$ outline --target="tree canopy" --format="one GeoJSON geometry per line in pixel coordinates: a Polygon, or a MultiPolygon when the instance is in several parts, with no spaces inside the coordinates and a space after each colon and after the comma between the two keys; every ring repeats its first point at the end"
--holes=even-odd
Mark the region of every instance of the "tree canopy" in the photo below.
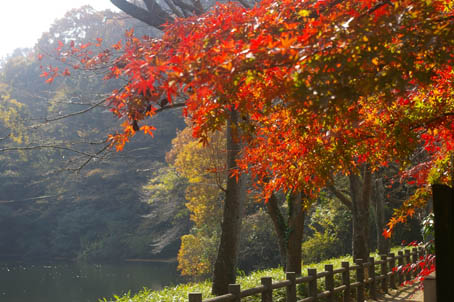
{"type": "MultiPolygon", "coordinates": [[[[235,126],[246,143],[240,162],[241,170],[252,172],[267,199],[273,191],[302,191],[308,195],[316,194],[320,188],[331,182],[336,173],[354,174],[364,162],[373,170],[392,161],[399,161],[405,168],[410,166],[412,157],[422,145],[428,159],[405,174],[421,185],[450,179],[448,157],[452,150],[451,140],[453,133],[452,67],[454,39],[454,12],[451,1],[396,0],[392,1],[362,0],[284,1],[264,0],[252,8],[246,8],[235,3],[221,4],[202,15],[175,19],[174,23],[164,26],[162,38],[135,37],[133,31],[128,31],[125,40],[94,56],[84,50],[85,45],[60,46],[61,57],[79,58],[88,68],[114,62],[106,79],[124,78],[128,82],[122,89],[113,91],[110,101],[112,111],[120,118],[124,118],[123,132],[109,137],[119,150],[137,130],[152,133],[153,129],[147,119],[164,107],[184,105],[184,113],[193,123],[193,135],[206,143],[209,132],[221,129],[233,109],[241,117],[235,126]],[[123,51],[119,56],[113,56],[114,49],[123,51]]],[[[59,73],[51,70],[50,79],[59,73]]]]}

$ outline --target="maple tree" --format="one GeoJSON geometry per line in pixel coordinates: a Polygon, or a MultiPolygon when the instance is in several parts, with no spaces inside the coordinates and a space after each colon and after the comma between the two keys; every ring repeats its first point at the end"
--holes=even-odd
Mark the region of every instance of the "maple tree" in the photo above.
{"type": "MultiPolygon", "coordinates": [[[[454,14],[451,1],[392,0],[388,1],[367,0],[281,1],[265,0],[250,9],[231,3],[220,5],[199,16],[178,19],[164,27],[164,35],[158,39],[135,37],[132,31],[127,33],[125,41],[112,46],[114,50],[123,50],[117,58],[108,50],[93,56],[83,50],[84,45],[72,45],[67,49],[61,48],[61,55],[77,56],[88,68],[104,64],[109,60],[114,62],[106,79],[125,78],[128,84],[122,89],[114,91],[109,100],[114,114],[124,119],[123,132],[109,137],[119,151],[138,129],[148,133],[153,131],[147,119],[160,111],[163,97],[171,107],[177,98],[184,98],[184,113],[193,123],[193,135],[208,144],[208,133],[222,128],[227,121],[234,140],[245,143],[237,169],[231,172],[234,177],[241,177],[241,170],[252,173],[266,200],[276,191],[301,192],[310,197],[316,196],[320,188],[330,183],[335,173],[356,174],[366,163],[372,171],[392,161],[399,161],[403,167],[409,167],[411,155],[422,145],[430,160],[406,172],[406,176],[413,178],[422,187],[396,220],[403,221],[424,194],[424,187],[433,181],[442,182],[449,180],[450,175],[445,172],[451,163],[447,159],[452,151],[453,122],[452,69],[454,38],[454,14]]],[[[63,72],[50,69],[46,75],[50,79],[63,72]]]]}
{"type": "MultiPolygon", "coordinates": [[[[246,134],[248,141],[244,154],[243,169],[251,170],[268,193],[281,189],[290,190],[298,188],[312,194],[311,183],[321,183],[332,175],[333,170],[349,173],[365,161],[378,165],[396,158],[405,159],[420,141],[418,128],[439,125],[451,116],[444,113],[429,119],[425,111],[414,112],[413,107],[418,106],[417,95],[425,95],[443,80],[435,75],[441,69],[450,77],[448,70],[451,61],[452,35],[452,12],[449,1],[354,1],[281,2],[266,1],[250,10],[231,4],[218,7],[203,16],[177,20],[166,28],[163,39],[137,38],[129,32],[126,44],[115,46],[124,48],[125,53],[118,61],[129,62],[123,67],[113,66],[110,77],[126,76],[130,81],[123,91],[115,91],[111,99],[114,114],[130,119],[124,126],[124,133],[110,137],[119,149],[134,132],[132,122],[153,115],[157,108],[157,100],[163,93],[170,101],[177,96],[186,96],[185,114],[194,121],[194,136],[206,140],[208,131],[221,128],[233,107],[242,117],[238,125],[246,134]],[[271,171],[280,177],[267,178],[271,171]]],[[[439,109],[429,103],[427,110],[439,109]]],[[[147,132],[151,129],[145,124],[141,129],[147,132]]],[[[99,62],[100,58],[92,58],[91,64],[99,62]]],[[[450,110],[449,106],[443,106],[442,111],[450,110]]]]}

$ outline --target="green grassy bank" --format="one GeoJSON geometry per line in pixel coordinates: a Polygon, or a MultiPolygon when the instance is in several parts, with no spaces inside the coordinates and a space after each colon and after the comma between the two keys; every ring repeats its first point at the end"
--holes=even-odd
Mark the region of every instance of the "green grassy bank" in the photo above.
{"type": "MultiPolygon", "coordinates": [[[[174,286],[170,286],[158,291],[153,291],[145,288],[137,294],[133,295],[127,294],[121,297],[115,297],[113,301],[118,302],[179,302],[188,301],[188,293],[193,292],[201,292],[204,300],[211,297],[211,281],[207,280],[202,282],[181,284],[174,286]]],[[[272,268],[253,272],[246,276],[237,276],[237,283],[241,285],[242,290],[259,286],[261,285],[261,277],[272,277],[274,282],[281,280],[285,280],[285,274],[281,268],[272,268]]],[[[304,264],[302,272],[306,276],[308,268],[314,268],[318,271],[324,271],[325,264],[332,264],[334,269],[341,268],[341,262],[346,261],[352,262],[352,256],[345,256],[337,258],[329,259],[317,263],[304,264]]],[[[273,301],[285,301],[285,289],[273,291],[273,301]]],[[[300,296],[305,294],[305,286],[299,286],[298,291],[300,296]]],[[[258,296],[255,298],[244,299],[244,301],[260,301],[260,297],[258,296]]],[[[397,247],[390,252],[396,253],[403,248],[397,247]]],[[[323,289],[323,282],[318,282],[319,289],[323,289]]],[[[340,283],[340,276],[336,276],[336,283],[340,283]]],[[[378,261],[378,255],[374,255],[378,261]]],[[[107,299],[103,301],[111,301],[107,299]]]]}

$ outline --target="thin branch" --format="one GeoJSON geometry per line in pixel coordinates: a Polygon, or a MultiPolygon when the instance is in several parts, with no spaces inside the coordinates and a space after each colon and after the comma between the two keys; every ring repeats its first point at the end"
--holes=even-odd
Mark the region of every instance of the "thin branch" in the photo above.
{"type": "Polygon", "coordinates": [[[375,5],[375,6],[371,8],[366,12],[362,15],[359,17],[363,17],[371,14],[382,7],[386,5],[393,5],[391,1],[390,0],[386,0],[381,2],[380,2],[375,5]]]}
{"type": "Polygon", "coordinates": [[[9,138],[11,134],[8,134],[8,135],[4,137],[0,137],[0,141],[7,140],[9,138]]]}
{"type": "Polygon", "coordinates": [[[107,99],[102,99],[102,100],[94,104],[87,108],[80,111],[75,112],[63,115],[56,117],[48,118],[44,118],[44,123],[56,121],[67,118],[82,114],[83,114],[92,110],[102,105],[106,100],[107,99]]]}
{"type": "Polygon", "coordinates": [[[97,152],[96,152],[94,156],[90,157],[84,162],[76,169],[73,171],[76,171],[78,173],[89,163],[95,158],[98,158],[101,153],[102,153],[110,147],[110,144],[106,144],[104,147],[97,152]]]}
{"type": "Polygon", "coordinates": [[[3,203],[23,202],[28,201],[39,200],[48,199],[53,197],[57,197],[62,195],[64,194],[59,194],[55,195],[47,195],[35,197],[23,199],[21,200],[0,200],[0,204],[3,203]]]}
{"type": "MultiPolygon", "coordinates": [[[[69,151],[75,153],[86,156],[94,158],[97,157],[98,152],[94,155],[86,152],[63,146],[55,145],[34,145],[36,146],[16,147],[9,147],[0,149],[0,152],[17,151],[27,151],[45,149],[52,149],[69,151]]],[[[105,147],[104,150],[106,149],[105,147]]]]}

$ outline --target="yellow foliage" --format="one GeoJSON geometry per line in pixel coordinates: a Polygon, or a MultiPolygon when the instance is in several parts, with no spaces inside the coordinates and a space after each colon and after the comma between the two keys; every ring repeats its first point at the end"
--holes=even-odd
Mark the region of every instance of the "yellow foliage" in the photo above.
{"type": "Polygon", "coordinates": [[[206,256],[205,247],[201,238],[191,234],[181,236],[181,245],[180,249],[178,253],[178,268],[181,272],[182,275],[191,276],[201,276],[210,273],[211,267],[210,260],[206,256]]]}
{"type": "Polygon", "coordinates": [[[1,130],[1,137],[6,133],[12,141],[19,144],[28,142],[28,138],[25,134],[24,127],[20,121],[21,119],[20,115],[25,105],[16,100],[11,98],[9,92],[8,86],[6,84],[0,83],[0,129],[3,127],[7,128],[7,130],[1,130]]]}
{"type": "Polygon", "coordinates": [[[185,192],[186,206],[190,212],[190,217],[194,224],[193,234],[185,235],[181,238],[182,242],[178,256],[178,268],[183,275],[200,276],[210,273],[215,259],[218,240],[217,231],[219,230],[222,217],[222,187],[225,183],[226,178],[225,165],[226,160],[225,147],[225,134],[221,131],[214,133],[210,136],[206,145],[192,137],[192,128],[188,127],[178,133],[177,137],[172,142],[172,150],[166,154],[167,161],[174,166],[177,173],[187,179],[189,184],[185,192]]]}
{"type": "Polygon", "coordinates": [[[201,225],[213,227],[218,224],[221,218],[222,210],[221,195],[222,191],[220,187],[224,184],[226,176],[224,169],[225,163],[225,153],[223,149],[225,145],[225,136],[223,132],[216,132],[210,137],[206,146],[192,137],[192,129],[188,127],[178,133],[177,137],[172,142],[172,149],[167,154],[166,158],[168,162],[172,164],[179,175],[188,179],[189,185],[186,191],[186,205],[191,213],[191,219],[199,228],[201,225]]]}

